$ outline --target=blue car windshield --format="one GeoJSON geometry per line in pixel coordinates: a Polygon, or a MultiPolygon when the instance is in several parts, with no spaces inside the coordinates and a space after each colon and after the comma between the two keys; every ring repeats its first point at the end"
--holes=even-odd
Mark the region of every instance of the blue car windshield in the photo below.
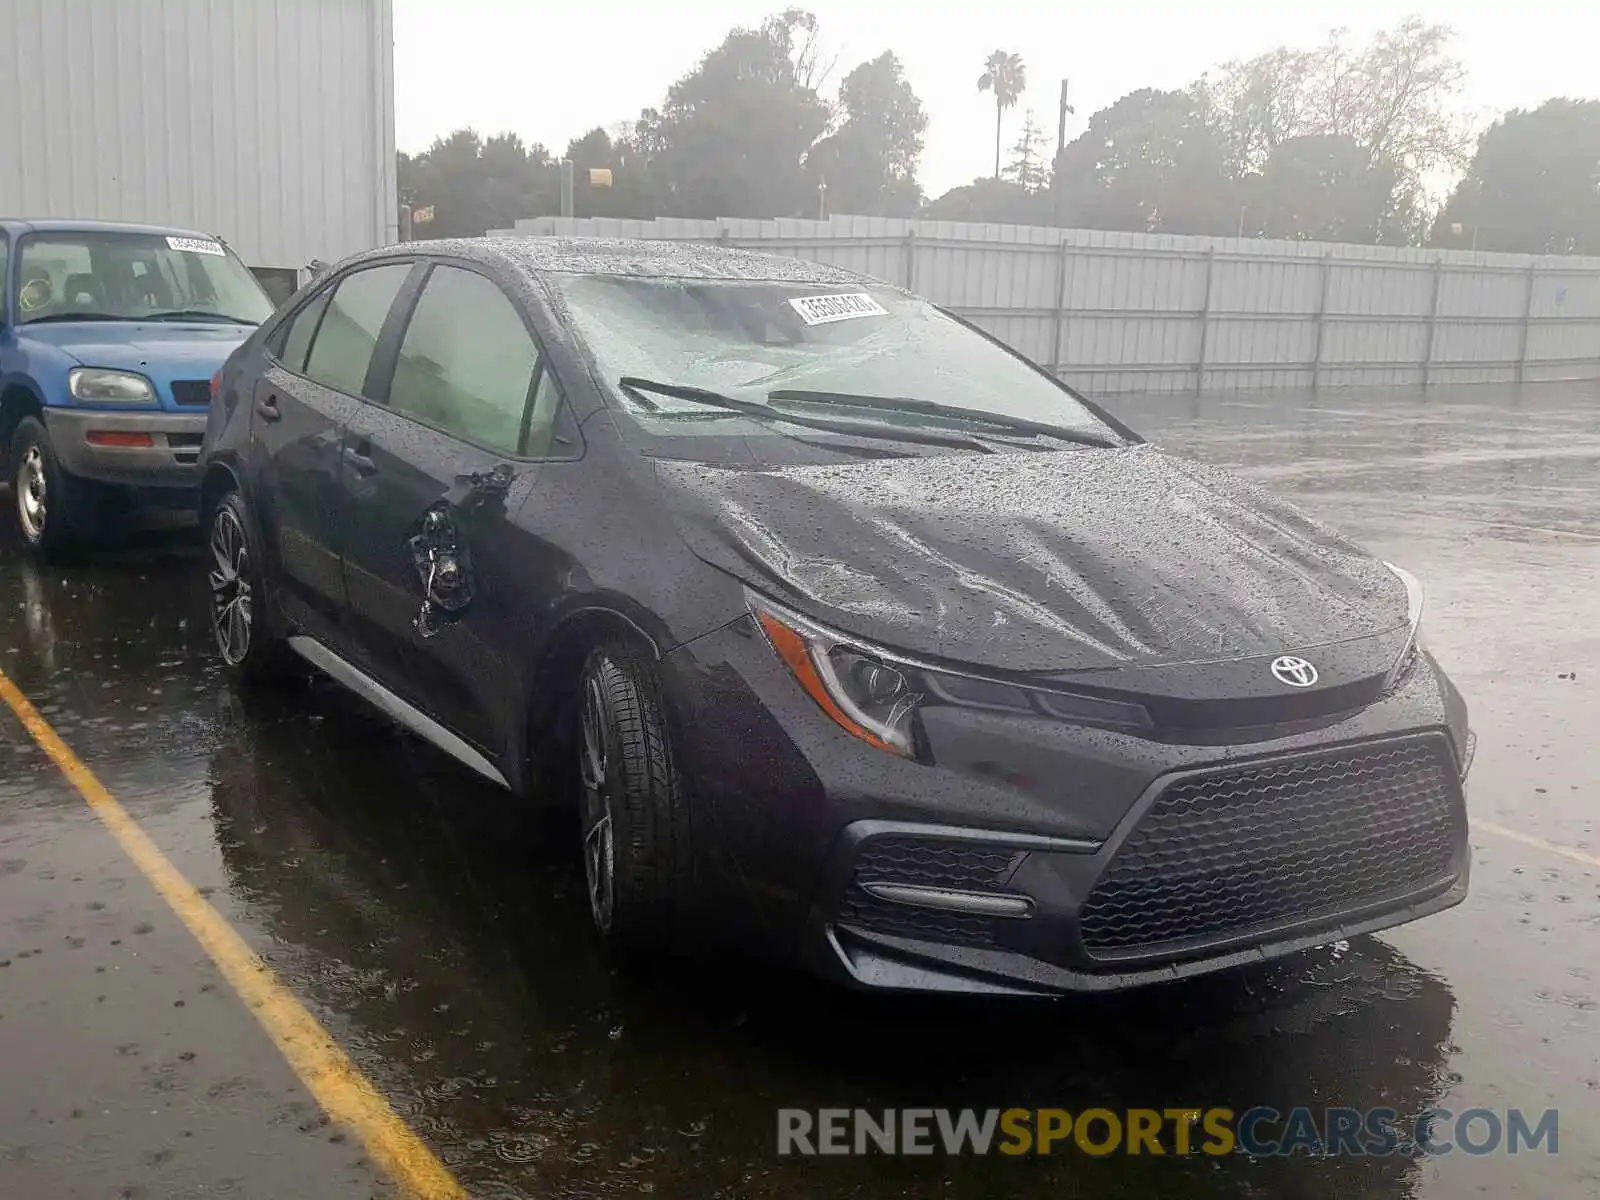
{"type": "Polygon", "coordinates": [[[27,235],[19,241],[14,302],[19,324],[48,319],[203,320],[259,325],[272,311],[272,303],[249,270],[217,240],[201,237],[105,231],[53,231],[27,235]]]}
{"type": "MultiPolygon", "coordinates": [[[[791,403],[803,393],[914,400],[972,412],[1004,415],[1105,436],[1111,431],[1074,395],[1001,347],[917,297],[870,283],[824,286],[767,281],[638,277],[553,273],[547,277],[561,297],[567,315],[609,385],[628,376],[714,391],[742,401],[791,403]]],[[[621,389],[617,401],[637,416],[707,415],[705,406],[651,392],[649,409],[621,389]]]]}

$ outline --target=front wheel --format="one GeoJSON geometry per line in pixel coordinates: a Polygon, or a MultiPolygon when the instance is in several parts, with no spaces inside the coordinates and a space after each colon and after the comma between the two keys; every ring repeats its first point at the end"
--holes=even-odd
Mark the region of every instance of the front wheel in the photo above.
{"type": "Polygon", "coordinates": [[[67,554],[77,544],[76,525],[87,496],[86,485],[66,473],[59,464],[47,430],[39,418],[29,415],[18,424],[11,444],[9,460],[12,467],[13,514],[19,537],[26,549],[41,559],[57,559],[67,554]]]}
{"type": "Polygon", "coordinates": [[[212,509],[207,531],[206,565],[210,615],[215,642],[226,668],[239,679],[252,682],[283,678],[289,666],[290,654],[285,644],[270,629],[266,607],[266,595],[261,568],[262,560],[242,495],[236,490],[226,493],[212,509]]]}
{"type": "Polygon", "coordinates": [[[618,946],[637,950],[665,945],[674,935],[693,877],[688,806],[674,757],[658,673],[647,656],[622,643],[612,643],[589,654],[580,681],[580,720],[577,741],[584,871],[592,918],[601,934],[618,946]]]}

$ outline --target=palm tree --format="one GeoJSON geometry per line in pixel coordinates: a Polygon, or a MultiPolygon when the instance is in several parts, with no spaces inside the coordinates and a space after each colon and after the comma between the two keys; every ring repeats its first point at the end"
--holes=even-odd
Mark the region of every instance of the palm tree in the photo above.
{"type": "Polygon", "coordinates": [[[1024,64],[1019,54],[996,50],[986,60],[984,72],[976,84],[980,92],[993,92],[996,106],[995,177],[1000,178],[1001,123],[1004,110],[1015,105],[1026,87],[1026,74],[1024,64]]]}

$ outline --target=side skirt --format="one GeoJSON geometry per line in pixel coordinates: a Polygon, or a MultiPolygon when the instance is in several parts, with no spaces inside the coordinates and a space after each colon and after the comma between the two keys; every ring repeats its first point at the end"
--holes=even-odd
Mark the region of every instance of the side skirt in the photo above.
{"type": "Polygon", "coordinates": [[[296,634],[288,639],[289,649],[385,713],[398,723],[473,770],[508,790],[510,784],[492,762],[462,739],[369,676],[310,637],[296,634]]]}

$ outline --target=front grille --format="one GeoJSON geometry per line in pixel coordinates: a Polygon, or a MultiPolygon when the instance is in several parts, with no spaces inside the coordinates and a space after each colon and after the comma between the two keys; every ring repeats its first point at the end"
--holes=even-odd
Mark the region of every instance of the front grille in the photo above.
{"type": "Polygon", "coordinates": [[[1447,883],[1452,876],[1455,848],[1464,836],[1464,813],[1456,773],[1443,740],[1431,737],[1344,749],[1320,755],[1178,778],[1158,795],[1094,886],[1079,917],[1084,944],[1093,957],[1116,958],[1258,934],[1305,921],[1334,923],[1339,916],[1447,883]]]}
{"type": "Polygon", "coordinates": [[[209,406],[211,396],[209,380],[180,380],[170,383],[174,403],[181,406],[202,407],[209,406]]]}
{"type": "Polygon", "coordinates": [[[968,891],[1000,891],[1026,855],[1026,850],[985,844],[888,834],[869,840],[861,847],[839,911],[839,923],[887,934],[951,944],[984,947],[995,945],[995,919],[983,916],[925,909],[881,899],[864,890],[863,883],[889,883],[968,891]]]}

